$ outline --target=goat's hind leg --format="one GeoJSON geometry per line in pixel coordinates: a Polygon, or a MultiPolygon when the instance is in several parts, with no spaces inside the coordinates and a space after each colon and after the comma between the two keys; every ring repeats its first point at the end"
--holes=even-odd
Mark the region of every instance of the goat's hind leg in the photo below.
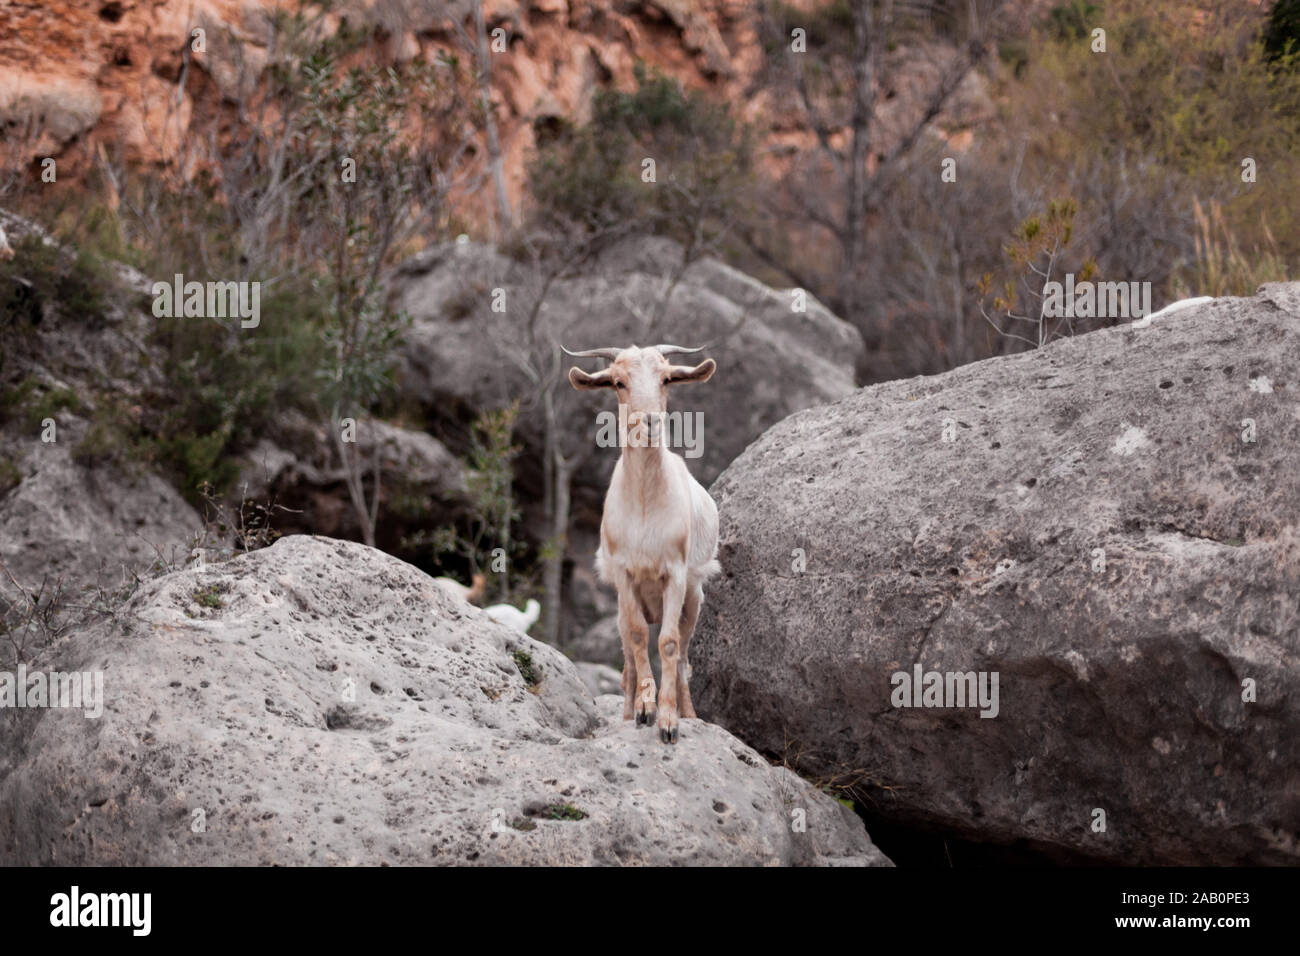
{"type": "Polygon", "coordinates": [[[626,639],[623,639],[623,663],[621,679],[621,684],[624,696],[623,720],[631,720],[633,716],[636,688],[636,678],[634,653],[630,648],[626,639]]]}
{"type": "Polygon", "coordinates": [[[619,602],[618,623],[624,651],[624,666],[622,680],[625,701],[624,719],[631,719],[635,715],[638,726],[655,723],[657,691],[651,668],[648,649],[649,628],[630,580],[626,580],[619,588],[619,602]]]}

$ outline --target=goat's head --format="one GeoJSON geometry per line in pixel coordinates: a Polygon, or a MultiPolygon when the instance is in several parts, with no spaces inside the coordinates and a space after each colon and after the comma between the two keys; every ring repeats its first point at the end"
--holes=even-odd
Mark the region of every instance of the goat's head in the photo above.
{"type": "Polygon", "coordinates": [[[672,365],[665,356],[703,351],[668,345],[642,348],[632,346],[624,349],[608,348],[566,353],[576,357],[598,357],[610,360],[611,364],[600,372],[590,374],[577,367],[571,368],[567,376],[574,389],[583,390],[609,388],[614,390],[621,405],[627,405],[626,418],[629,426],[639,427],[645,416],[653,416],[667,411],[667,390],[670,385],[706,382],[717,368],[713,359],[707,359],[695,366],[672,365]]]}

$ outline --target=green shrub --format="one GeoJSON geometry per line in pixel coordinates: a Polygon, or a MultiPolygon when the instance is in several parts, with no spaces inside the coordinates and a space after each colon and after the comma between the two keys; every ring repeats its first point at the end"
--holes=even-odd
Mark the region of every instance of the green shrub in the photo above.
{"type": "MultiPolygon", "coordinates": [[[[1069,3],[1034,43],[1032,62],[1020,79],[1003,82],[1004,123],[1023,143],[1024,190],[1030,195],[1072,194],[1079,204],[1079,236],[1109,278],[1170,283],[1167,297],[1177,297],[1171,287],[1190,277],[1189,267],[1200,258],[1202,272],[1214,273],[1232,258],[1225,246],[1234,244],[1241,257],[1269,256],[1268,275],[1300,258],[1300,176],[1300,71],[1281,69],[1267,59],[1267,40],[1259,39],[1260,18],[1244,17],[1229,4],[1192,7],[1174,0],[1106,0],[1103,23],[1088,3],[1069,3]],[[1218,205],[1215,242],[1226,248],[1218,266],[1193,215],[1196,201],[1218,205]],[[1068,24],[1105,27],[1109,49],[1100,54],[1068,24]],[[1243,161],[1253,159],[1256,181],[1243,180],[1243,161]]],[[[1248,273],[1237,261],[1234,278],[1211,277],[1226,288],[1240,288],[1248,273]]]]}
{"type": "Polygon", "coordinates": [[[225,604],[222,595],[229,591],[229,586],[221,583],[196,588],[192,596],[194,601],[201,606],[208,609],[216,610],[224,608],[225,604]]]}
{"type": "Polygon", "coordinates": [[[1275,0],[1262,36],[1263,48],[1270,61],[1294,66],[1300,56],[1300,0],[1275,0]]]}
{"type": "Polygon", "coordinates": [[[537,224],[562,233],[621,229],[672,236],[688,246],[710,243],[744,212],[745,198],[754,179],[753,131],[733,116],[729,107],[694,91],[683,90],[679,82],[638,65],[635,72],[637,87],[634,91],[602,90],[595,95],[591,121],[577,130],[561,131],[541,146],[527,169],[537,224]],[[644,159],[655,160],[655,183],[642,181],[644,159]]]}
{"type": "Polygon", "coordinates": [[[569,803],[557,803],[546,806],[540,811],[540,815],[550,820],[569,821],[579,821],[587,818],[588,814],[584,811],[569,803]]]}
{"type": "Polygon", "coordinates": [[[14,258],[0,261],[0,327],[8,326],[29,314],[31,299],[54,308],[60,316],[76,321],[98,322],[104,317],[117,283],[111,272],[98,257],[88,250],[47,243],[33,231],[13,243],[14,258]]]}
{"type": "Polygon", "coordinates": [[[530,654],[524,651],[513,651],[512,657],[521,676],[529,687],[535,687],[540,683],[541,679],[539,671],[530,654]]]}
{"type": "Polygon", "coordinates": [[[326,382],[320,371],[327,360],[321,297],[313,288],[297,286],[279,289],[263,297],[260,324],[256,329],[242,329],[238,320],[158,318],[150,339],[161,353],[167,394],[153,396],[145,417],[145,431],[151,438],[155,458],[191,502],[197,504],[204,481],[210,483],[218,493],[226,492],[238,471],[233,458],[256,442],[282,413],[294,409],[319,416],[326,382]]]}
{"type": "Polygon", "coordinates": [[[500,568],[492,560],[492,553],[499,548],[506,558],[496,586],[500,601],[510,601],[515,587],[512,570],[526,550],[514,534],[522,514],[514,494],[514,461],[522,449],[512,438],[520,407],[517,401],[506,407],[481,413],[473,424],[469,451],[464,462],[467,479],[468,504],[466,518],[459,526],[445,526],[432,533],[418,532],[404,540],[403,547],[413,550],[429,549],[438,565],[464,563],[472,573],[500,568]]]}
{"type": "Polygon", "coordinates": [[[1081,40],[1089,35],[1092,28],[1100,18],[1103,11],[1101,5],[1085,0],[1071,0],[1071,2],[1055,6],[1048,13],[1048,30],[1053,39],[1063,43],[1081,40]]]}

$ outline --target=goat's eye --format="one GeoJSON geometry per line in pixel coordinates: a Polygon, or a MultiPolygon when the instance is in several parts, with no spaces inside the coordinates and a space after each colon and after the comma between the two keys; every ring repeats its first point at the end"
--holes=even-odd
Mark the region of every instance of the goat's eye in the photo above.
{"type": "Polygon", "coordinates": [[[623,382],[616,382],[615,385],[616,389],[625,389],[626,387],[623,382]]]}

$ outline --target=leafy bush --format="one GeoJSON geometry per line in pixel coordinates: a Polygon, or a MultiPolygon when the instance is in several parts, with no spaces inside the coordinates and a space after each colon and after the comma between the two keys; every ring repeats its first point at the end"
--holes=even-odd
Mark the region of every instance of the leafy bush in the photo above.
{"type": "Polygon", "coordinates": [[[321,370],[329,360],[321,295],[309,287],[283,287],[263,299],[260,324],[256,330],[240,328],[238,320],[183,318],[158,319],[150,339],[162,356],[166,393],[150,397],[143,427],[153,439],[154,457],[191,502],[197,504],[205,481],[223,493],[237,473],[232,457],[256,442],[282,413],[294,409],[319,416],[327,381],[321,370]]]}
{"type": "Polygon", "coordinates": [[[1092,28],[1102,13],[1102,6],[1087,0],[1070,0],[1070,2],[1053,7],[1048,14],[1048,30],[1053,39],[1059,42],[1076,41],[1089,36],[1092,28]]]}
{"type": "Polygon", "coordinates": [[[634,91],[600,90],[594,100],[591,121],[581,128],[561,131],[540,146],[527,172],[538,225],[565,234],[575,229],[589,233],[619,228],[671,236],[690,248],[710,246],[743,213],[746,196],[754,175],[753,132],[732,115],[729,106],[683,88],[674,80],[638,65],[635,72],[637,87],[634,91]],[[643,162],[654,159],[656,182],[643,182],[643,162]]]}
{"type": "MultiPolygon", "coordinates": [[[[992,315],[981,305],[984,317],[999,335],[1036,347],[1044,346],[1064,328],[1071,335],[1094,323],[1087,320],[1047,315],[1046,281],[1061,282],[1065,274],[1073,271],[1068,265],[1067,257],[1074,232],[1078,206],[1074,200],[1066,198],[1049,202],[1043,214],[1029,216],[1018,226],[1005,250],[1012,273],[1004,282],[999,292],[993,292],[993,277],[991,273],[982,277],[978,289],[982,300],[992,296],[992,315]]],[[[1085,258],[1078,266],[1077,279],[1084,282],[1091,281],[1096,277],[1096,264],[1085,258]]]]}

